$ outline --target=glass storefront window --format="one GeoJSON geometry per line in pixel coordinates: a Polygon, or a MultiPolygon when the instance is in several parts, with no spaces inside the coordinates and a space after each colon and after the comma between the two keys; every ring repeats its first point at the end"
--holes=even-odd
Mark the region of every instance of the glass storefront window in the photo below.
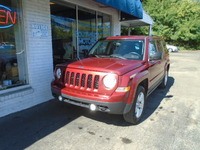
{"type": "Polygon", "coordinates": [[[25,61],[23,44],[22,31],[22,27],[20,18],[21,12],[21,1],[19,0],[7,0],[5,1],[1,1],[0,4],[0,91],[3,90],[21,85],[26,84],[27,79],[26,78],[25,61]]]}
{"type": "Polygon", "coordinates": [[[69,4],[65,6],[64,4],[52,3],[51,4],[51,16],[52,34],[53,54],[54,65],[72,60],[76,58],[76,40],[77,42],[76,33],[76,9],[75,5],[71,5],[69,4]]]}
{"type": "Polygon", "coordinates": [[[110,36],[111,34],[111,17],[108,15],[102,13],[98,13],[98,37],[99,39],[110,36]]]}
{"type": "Polygon", "coordinates": [[[97,40],[97,36],[96,31],[97,27],[96,26],[96,12],[91,10],[86,9],[81,7],[79,7],[78,12],[78,34],[79,56],[80,58],[84,58],[84,52],[90,50],[90,48],[94,45],[97,40]]]}
{"type": "Polygon", "coordinates": [[[53,0],[50,2],[51,14],[52,36],[54,65],[66,62],[70,62],[78,58],[82,59],[90,48],[95,44],[98,39],[112,35],[111,34],[111,16],[88,9],[75,5],[58,1],[53,0]]]}

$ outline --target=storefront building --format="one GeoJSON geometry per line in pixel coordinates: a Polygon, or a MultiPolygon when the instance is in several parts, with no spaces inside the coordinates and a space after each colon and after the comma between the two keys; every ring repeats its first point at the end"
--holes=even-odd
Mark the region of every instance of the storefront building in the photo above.
{"type": "Polygon", "coordinates": [[[140,19],[143,18],[143,12],[140,0],[131,0],[137,7],[129,10],[125,7],[130,4],[130,0],[124,0],[128,4],[122,3],[116,4],[113,0],[108,1],[102,0],[41,0],[2,0],[0,3],[0,117],[22,110],[52,99],[50,88],[50,84],[53,78],[53,69],[56,64],[64,62],[69,62],[78,59],[83,59],[85,51],[89,50],[98,39],[113,35],[120,35],[121,29],[121,21],[140,19]],[[131,15],[132,11],[137,12],[137,14],[131,15]],[[125,5],[122,7],[119,5],[125,5]]]}

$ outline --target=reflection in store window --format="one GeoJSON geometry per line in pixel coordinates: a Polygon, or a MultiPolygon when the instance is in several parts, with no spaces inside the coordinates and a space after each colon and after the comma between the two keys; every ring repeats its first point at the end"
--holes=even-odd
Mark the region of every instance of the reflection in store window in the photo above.
{"type": "Polygon", "coordinates": [[[76,10],[75,5],[72,5],[68,4],[67,6],[58,4],[54,4],[52,5],[51,6],[51,16],[52,34],[53,54],[54,65],[61,63],[63,63],[68,61],[73,60],[76,58],[76,10]]]}
{"type": "Polygon", "coordinates": [[[98,13],[98,37],[99,39],[107,37],[111,35],[111,17],[108,15],[102,13],[98,13]]]}
{"type": "Polygon", "coordinates": [[[0,3],[0,53],[0,90],[4,90],[10,88],[26,84],[25,65],[24,52],[22,43],[22,38],[21,27],[19,19],[20,13],[20,1],[12,0],[1,1],[0,3]]]}
{"type": "Polygon", "coordinates": [[[111,35],[111,16],[92,10],[77,6],[67,3],[60,3],[56,1],[51,1],[54,3],[50,3],[51,13],[52,36],[53,49],[53,53],[54,65],[61,63],[68,62],[72,61],[77,59],[77,57],[81,58],[81,59],[85,57],[87,53],[96,42],[97,40],[111,35]],[[78,15],[76,13],[78,8],[78,15]]]}
{"type": "Polygon", "coordinates": [[[78,20],[79,18],[78,24],[79,30],[78,28],[79,48],[79,57],[82,58],[84,57],[84,52],[90,50],[93,45],[94,45],[97,40],[96,27],[96,12],[91,10],[86,9],[81,7],[79,7],[78,13],[78,20]]]}

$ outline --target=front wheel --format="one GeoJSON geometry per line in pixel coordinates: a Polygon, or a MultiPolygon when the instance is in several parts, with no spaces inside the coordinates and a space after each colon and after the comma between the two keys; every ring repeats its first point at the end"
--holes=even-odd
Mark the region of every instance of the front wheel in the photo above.
{"type": "Polygon", "coordinates": [[[125,120],[126,121],[133,124],[137,124],[140,120],[142,116],[144,110],[146,98],[146,92],[144,88],[145,87],[139,86],[137,89],[137,90],[134,100],[133,98],[133,103],[131,109],[128,113],[124,114],[123,116],[125,120]]]}

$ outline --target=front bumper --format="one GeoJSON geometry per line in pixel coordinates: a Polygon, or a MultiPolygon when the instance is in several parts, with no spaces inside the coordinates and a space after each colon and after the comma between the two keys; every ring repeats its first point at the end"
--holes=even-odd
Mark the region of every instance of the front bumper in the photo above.
{"type": "Polygon", "coordinates": [[[82,107],[84,107],[89,109],[91,104],[97,105],[95,106],[97,107],[96,111],[106,112],[110,114],[123,114],[127,113],[130,109],[132,105],[125,102],[126,101],[122,100],[127,98],[127,96],[125,93],[123,96],[123,94],[119,96],[120,95],[110,97],[110,99],[105,101],[102,100],[102,101],[95,99],[97,100],[91,100],[91,99],[74,96],[68,95],[70,94],[66,94],[62,92],[61,92],[64,87],[61,87],[57,85],[53,84],[51,86],[52,95],[57,99],[61,96],[63,101],[70,104],[82,107]],[[120,99],[120,101],[111,101],[114,99],[120,99]]]}
{"type": "Polygon", "coordinates": [[[62,98],[63,96],[63,101],[71,104],[87,108],[89,108],[91,103],[92,104],[93,104],[97,106],[97,110],[99,111],[106,112],[112,114],[123,114],[125,106],[126,106],[126,103],[122,102],[103,102],[93,101],[86,99],[79,98],[71,96],[65,95],[66,94],[61,94],[62,98]]]}
{"type": "Polygon", "coordinates": [[[130,106],[132,105],[128,104],[123,101],[117,102],[104,102],[96,101],[85,98],[81,98],[73,96],[70,96],[62,93],[60,88],[56,86],[52,86],[51,88],[52,94],[54,97],[58,99],[59,96],[62,96],[63,101],[77,106],[84,107],[89,109],[90,105],[93,104],[97,106],[97,111],[106,112],[112,114],[122,114],[126,113],[125,111],[129,109],[126,109],[132,107],[130,106]]]}

